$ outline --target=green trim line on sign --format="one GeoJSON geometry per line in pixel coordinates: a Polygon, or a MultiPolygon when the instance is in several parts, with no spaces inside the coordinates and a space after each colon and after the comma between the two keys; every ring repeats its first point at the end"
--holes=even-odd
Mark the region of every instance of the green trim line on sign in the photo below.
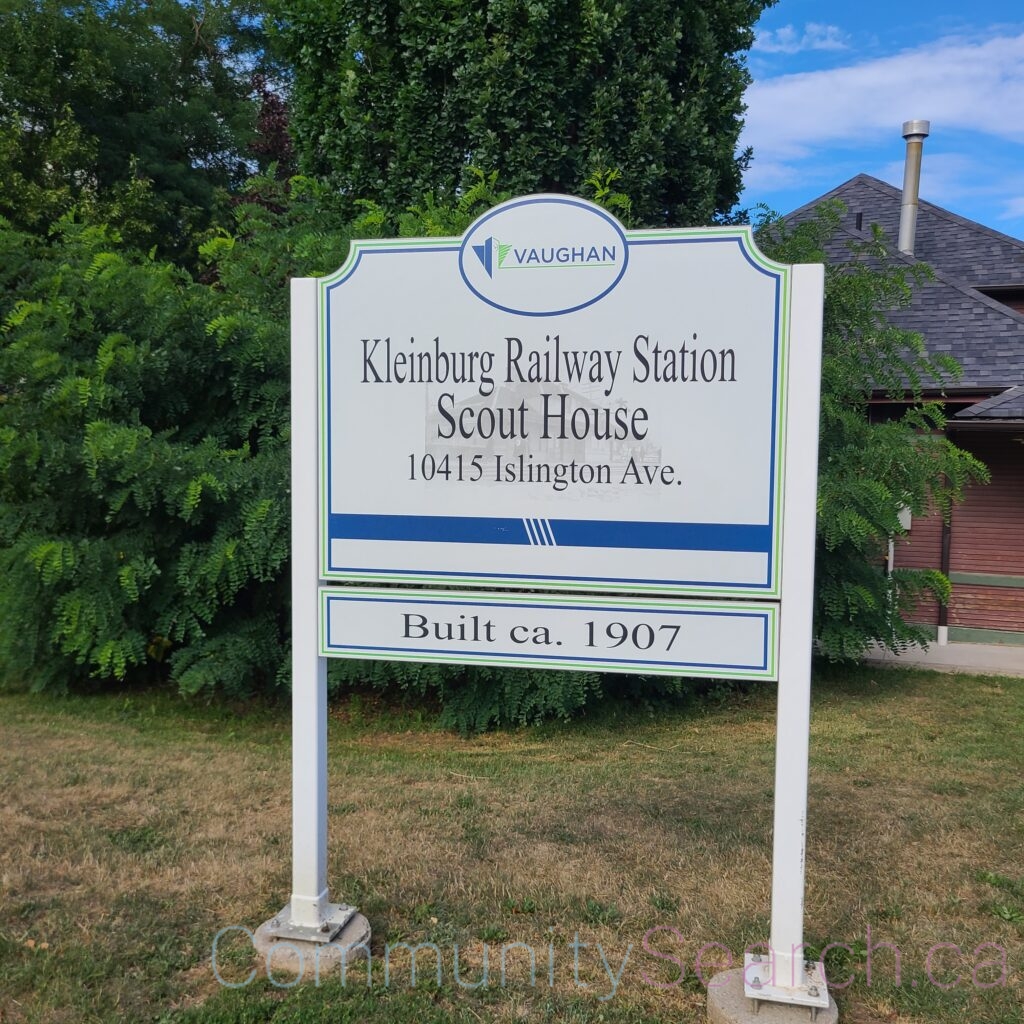
{"type": "MultiPolygon", "coordinates": [[[[572,659],[545,661],[527,656],[512,658],[504,658],[470,654],[466,652],[455,652],[450,655],[441,655],[417,653],[408,655],[390,651],[385,655],[378,650],[367,653],[345,653],[345,660],[396,661],[416,663],[436,663],[462,665],[479,665],[493,667],[563,669],[572,671],[613,673],[624,671],[621,664],[599,662],[580,662],[572,659]]],[[[655,675],[682,678],[741,679],[772,682],[775,672],[773,667],[760,672],[723,669],[710,670],[688,666],[682,667],[667,667],[645,665],[640,675],[655,675]]],[[[320,655],[324,657],[338,657],[337,652],[329,649],[321,649],[320,655]]]]}
{"type": "MultiPolygon", "coordinates": [[[[788,266],[773,264],[780,278],[780,318],[778,326],[777,398],[776,402],[777,432],[775,459],[774,552],[770,575],[771,587],[768,596],[780,597],[781,587],[782,547],[784,531],[785,490],[786,474],[786,457],[788,441],[789,355],[792,290],[791,272],[788,266]]],[[[751,246],[755,254],[760,255],[754,244],[751,235],[751,246]]]]}
{"type": "Polygon", "coordinates": [[[1024,576],[1019,575],[995,574],[968,572],[949,572],[950,583],[965,585],[974,585],[1014,589],[1024,589],[1024,576]]]}
{"type": "Polygon", "coordinates": [[[512,266],[499,265],[498,270],[531,269],[589,269],[597,267],[610,267],[616,265],[612,263],[598,263],[577,264],[528,264],[512,266]]]}

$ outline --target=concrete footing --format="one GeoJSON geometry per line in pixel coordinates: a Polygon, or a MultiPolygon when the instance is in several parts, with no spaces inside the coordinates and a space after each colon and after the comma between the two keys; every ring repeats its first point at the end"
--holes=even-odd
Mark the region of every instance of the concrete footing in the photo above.
{"type": "Polygon", "coordinates": [[[817,1010],[813,1018],[810,1008],[760,1000],[756,1002],[746,997],[743,982],[744,968],[735,968],[715,975],[708,984],[707,1017],[709,1024],[812,1024],[838,1024],[838,1009],[831,997],[828,1007],[817,1010]]]}
{"type": "Polygon", "coordinates": [[[273,921],[264,922],[255,932],[254,943],[261,968],[272,981],[286,979],[289,987],[302,981],[318,983],[345,979],[346,972],[366,970],[362,960],[370,956],[371,929],[368,920],[357,912],[344,926],[329,944],[293,939],[283,939],[271,934],[273,921]]]}

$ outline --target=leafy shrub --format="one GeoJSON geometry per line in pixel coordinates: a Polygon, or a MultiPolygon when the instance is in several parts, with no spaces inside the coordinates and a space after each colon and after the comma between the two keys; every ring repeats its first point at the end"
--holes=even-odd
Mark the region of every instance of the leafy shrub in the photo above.
{"type": "Polygon", "coordinates": [[[892,325],[888,315],[910,303],[913,288],[930,278],[928,268],[893,257],[878,232],[870,242],[852,246],[848,260],[828,263],[823,249],[839,223],[841,204],[822,204],[817,217],[790,229],[773,220],[762,224],[758,241],[764,252],[785,263],[826,263],[819,455],[814,636],[822,653],[832,660],[858,659],[874,640],[896,651],[927,640],[927,630],[905,619],[924,594],[948,601],[950,581],[935,569],[896,569],[890,577],[884,569],[887,540],[905,532],[898,519],[903,506],[919,517],[934,508],[946,515],[971,480],[987,480],[987,469],[969,453],[955,446],[944,434],[945,417],[941,401],[926,401],[923,392],[959,375],[959,366],[948,356],[928,354],[922,335],[892,325]],[[879,422],[869,418],[869,399],[879,391],[900,402],[910,399],[902,416],[879,422]]]}
{"type": "Polygon", "coordinates": [[[62,688],[86,678],[127,680],[168,673],[186,693],[216,688],[236,696],[274,687],[285,679],[288,635],[288,278],[294,274],[322,273],[341,262],[348,247],[345,231],[325,229],[325,209],[309,183],[297,182],[294,196],[261,178],[236,208],[236,236],[214,236],[200,249],[208,262],[205,281],[123,246],[112,229],[63,219],[50,245],[0,222],[0,252],[11,256],[0,282],[5,300],[0,368],[4,396],[0,408],[0,564],[0,665],[8,681],[27,680],[34,687],[62,688]]]}
{"type": "Polygon", "coordinates": [[[440,707],[439,723],[442,727],[454,729],[465,735],[480,732],[496,726],[520,726],[533,724],[547,718],[569,719],[604,696],[603,679],[599,674],[562,671],[534,671],[519,669],[395,662],[369,662],[337,660],[329,665],[329,676],[334,690],[366,686],[405,694],[414,700],[429,699],[440,707]]]}
{"type": "MultiPolygon", "coordinates": [[[[113,229],[63,220],[51,245],[0,222],[4,305],[0,380],[5,382],[0,410],[0,620],[0,668],[9,684],[27,681],[35,688],[63,689],[89,679],[132,681],[164,675],[189,694],[214,691],[238,697],[287,685],[289,676],[289,516],[288,278],[326,274],[344,261],[350,234],[333,213],[333,198],[308,179],[294,179],[289,186],[259,177],[235,209],[235,234],[219,232],[199,247],[206,266],[201,280],[122,245],[113,229]]],[[[601,691],[597,675],[346,662],[332,669],[337,683],[388,685],[440,701],[443,723],[466,732],[575,713],[601,691]]],[[[476,173],[471,186],[451,205],[428,198],[398,218],[404,234],[456,234],[498,200],[494,177],[476,173]]],[[[350,232],[371,236],[387,215],[368,202],[350,232]]]]}

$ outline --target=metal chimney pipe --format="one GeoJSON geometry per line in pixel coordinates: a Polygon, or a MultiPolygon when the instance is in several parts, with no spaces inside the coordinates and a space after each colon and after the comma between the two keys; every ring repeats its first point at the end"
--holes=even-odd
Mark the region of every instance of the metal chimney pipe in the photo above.
{"type": "Polygon", "coordinates": [[[923,141],[930,133],[930,122],[926,120],[911,120],[904,123],[902,129],[903,136],[907,143],[905,169],[898,239],[898,251],[913,256],[919,201],[919,188],[923,141]]]}

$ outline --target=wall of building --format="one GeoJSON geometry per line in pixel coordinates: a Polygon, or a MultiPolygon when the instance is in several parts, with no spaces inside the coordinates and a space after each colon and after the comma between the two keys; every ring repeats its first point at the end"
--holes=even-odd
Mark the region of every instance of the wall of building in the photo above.
{"type": "MultiPolygon", "coordinates": [[[[973,453],[990,468],[991,484],[970,486],[965,501],[954,509],[951,521],[950,576],[953,587],[948,612],[950,639],[1024,643],[1024,432],[963,432],[955,437],[957,443],[973,453]],[[975,631],[994,631],[990,634],[970,635],[975,631]]],[[[915,519],[909,535],[896,543],[895,562],[896,566],[941,568],[942,521],[938,515],[915,519]]],[[[939,612],[936,602],[922,602],[912,617],[917,622],[937,624],[939,612]]]]}

